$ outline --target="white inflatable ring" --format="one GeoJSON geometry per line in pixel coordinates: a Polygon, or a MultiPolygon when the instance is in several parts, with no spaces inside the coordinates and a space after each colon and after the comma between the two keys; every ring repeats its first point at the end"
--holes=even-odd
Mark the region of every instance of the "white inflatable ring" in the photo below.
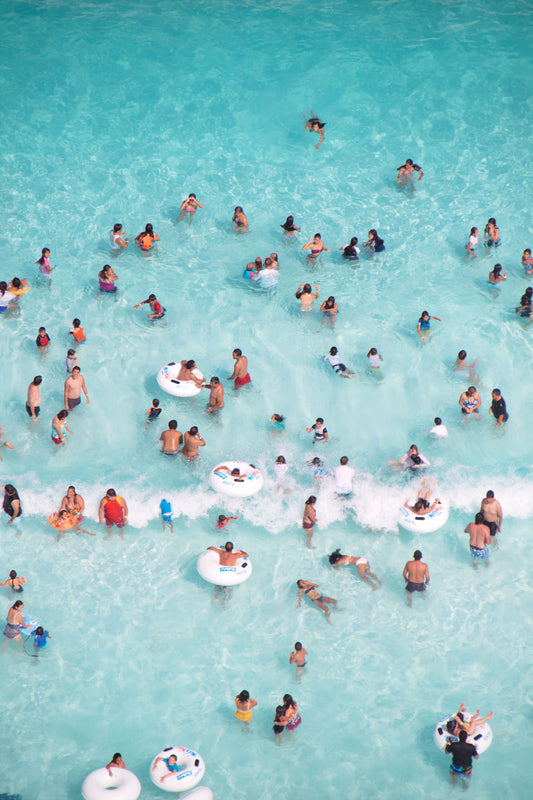
{"type": "Polygon", "coordinates": [[[156,377],[159,386],[166,392],[172,395],[180,397],[190,397],[198,395],[201,391],[201,388],[197,386],[195,382],[191,380],[187,381],[179,381],[177,377],[181,368],[181,364],[175,364],[171,363],[161,368],[156,377]]]}
{"type": "Polygon", "coordinates": [[[141,792],[141,783],[135,774],[128,770],[123,768],[111,767],[109,771],[105,768],[96,769],[88,775],[83,782],[81,791],[84,800],[137,800],[141,792]],[[113,775],[108,775],[110,771],[113,775]]]}
{"type": "Polygon", "coordinates": [[[234,566],[224,566],[219,563],[219,554],[212,550],[208,550],[197,558],[197,571],[203,579],[213,584],[224,586],[232,586],[240,584],[247,580],[251,576],[253,569],[251,561],[248,557],[243,557],[239,558],[234,566]]]}
{"type": "MultiPolygon", "coordinates": [[[[418,533],[428,533],[433,532],[439,529],[447,522],[449,515],[449,511],[446,505],[439,503],[432,511],[426,514],[417,514],[404,506],[400,507],[399,512],[398,524],[406,530],[418,533]]],[[[409,505],[413,506],[417,498],[408,500],[409,505]]]]}
{"type": "Polygon", "coordinates": [[[153,783],[159,788],[169,792],[181,792],[195,787],[201,780],[205,771],[205,764],[202,758],[197,752],[185,747],[169,747],[157,754],[152,761],[150,767],[150,776],[153,783]],[[177,757],[178,772],[173,771],[169,777],[161,781],[162,776],[168,775],[169,771],[163,760],[173,755],[177,757]],[[159,764],[154,765],[159,758],[159,764]]]}
{"type": "Polygon", "coordinates": [[[247,497],[259,492],[263,485],[263,477],[260,471],[248,463],[237,461],[224,461],[217,465],[211,472],[209,476],[209,483],[214,490],[225,495],[233,497],[247,497]],[[236,468],[240,470],[241,475],[246,475],[245,479],[241,480],[231,476],[230,472],[236,468]],[[229,471],[219,469],[225,466],[229,471]]]}
{"type": "Polygon", "coordinates": [[[211,789],[205,786],[199,786],[194,789],[180,796],[179,800],[213,800],[213,793],[211,789]]]}
{"type": "MultiPolygon", "coordinates": [[[[486,751],[492,742],[493,734],[489,724],[485,722],[475,730],[473,736],[468,736],[466,741],[474,745],[478,753],[481,754],[486,751]]],[[[454,718],[455,714],[448,714],[439,721],[436,726],[434,732],[434,739],[435,743],[440,750],[444,752],[449,734],[446,728],[446,724],[449,720],[454,718]]],[[[467,711],[463,712],[465,721],[468,722],[472,715],[467,711]]]]}

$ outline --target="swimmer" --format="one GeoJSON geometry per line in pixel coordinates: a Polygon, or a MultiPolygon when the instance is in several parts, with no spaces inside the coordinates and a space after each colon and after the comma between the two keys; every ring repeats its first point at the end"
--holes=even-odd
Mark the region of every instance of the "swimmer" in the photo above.
{"type": "Polygon", "coordinates": [[[507,413],[505,400],[503,398],[499,389],[495,388],[492,392],[492,402],[488,412],[496,419],[495,427],[498,427],[507,422],[509,418],[509,414],[507,413]]]}
{"type": "Polygon", "coordinates": [[[30,384],[27,391],[26,410],[32,421],[37,422],[39,417],[41,400],[40,386],[42,382],[42,376],[37,375],[30,384]]]}
{"type": "Polygon", "coordinates": [[[184,433],[184,442],[182,452],[182,454],[190,460],[197,458],[199,454],[197,449],[200,447],[205,446],[206,442],[199,434],[197,426],[192,426],[188,431],[184,433]]]}
{"type": "Polygon", "coordinates": [[[463,729],[459,733],[459,737],[458,741],[452,742],[447,742],[445,746],[445,752],[452,755],[452,762],[450,766],[450,775],[454,784],[457,781],[459,776],[464,776],[463,790],[469,785],[466,783],[472,770],[472,759],[479,757],[475,746],[467,741],[467,734],[463,729]]]}
{"type": "Polygon", "coordinates": [[[403,572],[403,576],[405,583],[405,589],[408,594],[407,597],[408,606],[412,606],[412,592],[424,592],[429,584],[430,580],[428,567],[426,563],[422,562],[422,554],[420,550],[416,550],[413,555],[413,560],[406,562],[403,572]]]}
{"type": "Polygon", "coordinates": [[[4,484],[4,494],[2,506],[2,511],[10,518],[7,522],[8,525],[12,525],[20,531],[22,512],[22,508],[19,495],[17,490],[12,484],[4,484]]]}
{"type": "Polygon", "coordinates": [[[418,321],[417,328],[417,332],[420,337],[426,343],[426,339],[423,332],[427,335],[430,331],[430,321],[434,320],[442,322],[442,319],[434,316],[430,316],[428,311],[423,311],[418,321]]]}
{"type": "Polygon", "coordinates": [[[248,364],[247,357],[243,356],[241,348],[235,348],[232,353],[232,357],[235,361],[233,372],[231,376],[226,379],[230,381],[234,379],[234,388],[237,389],[251,382],[251,378],[248,372],[248,364]]]}
{"type": "Polygon", "coordinates": [[[273,429],[270,434],[271,437],[275,436],[279,434],[285,434],[285,417],[278,413],[273,413],[269,420],[273,423],[273,429]]]}
{"type": "Polygon", "coordinates": [[[148,319],[159,319],[164,317],[166,310],[157,299],[155,294],[150,294],[146,300],[142,301],[138,304],[134,305],[133,308],[136,309],[145,304],[149,304],[152,313],[148,314],[148,319]]]}
{"type": "Polygon", "coordinates": [[[18,593],[23,593],[23,587],[26,583],[26,579],[22,576],[18,576],[16,570],[11,570],[8,577],[5,582],[1,583],[0,584],[1,587],[5,587],[9,585],[13,592],[18,593]]]}
{"type": "Polygon", "coordinates": [[[166,525],[168,525],[170,533],[173,534],[173,513],[171,503],[167,499],[163,499],[160,503],[160,508],[163,533],[166,529],[166,525]]]}
{"type": "Polygon", "coordinates": [[[477,363],[479,359],[475,359],[470,365],[466,363],[467,351],[463,349],[458,352],[457,358],[454,367],[454,371],[460,371],[464,369],[470,370],[468,376],[470,380],[477,380],[474,370],[477,363]]]}
{"type": "Polygon", "coordinates": [[[455,716],[459,729],[465,731],[468,736],[473,736],[479,727],[489,721],[494,716],[492,711],[485,717],[481,718],[479,709],[472,715],[468,721],[464,721],[464,713],[466,706],[464,702],[463,702],[455,716]]]}
{"type": "Polygon", "coordinates": [[[358,246],[358,237],[355,236],[351,238],[350,243],[345,245],[340,249],[343,253],[343,258],[354,260],[358,260],[360,252],[360,248],[358,246]]]}
{"type": "Polygon", "coordinates": [[[36,338],[36,344],[38,348],[42,354],[46,353],[49,346],[51,342],[50,338],[46,331],[45,327],[40,327],[38,334],[36,338]]]}
{"type": "Polygon", "coordinates": [[[424,173],[419,165],[413,163],[412,159],[408,158],[405,163],[401,167],[397,168],[398,175],[396,183],[402,182],[400,183],[405,184],[410,181],[411,181],[414,176],[414,172],[419,173],[418,183],[421,181],[424,173]]]}
{"type": "Polygon", "coordinates": [[[294,651],[291,652],[289,662],[291,664],[295,664],[296,670],[296,680],[299,681],[304,670],[306,666],[306,657],[308,653],[303,646],[301,642],[297,641],[294,646],[294,651]]]}
{"type": "Polygon", "coordinates": [[[484,244],[487,249],[499,247],[500,243],[500,232],[496,222],[496,218],[489,218],[484,230],[484,244]]]}
{"type": "Polygon", "coordinates": [[[489,527],[491,536],[494,537],[496,534],[501,532],[501,526],[503,518],[503,513],[501,505],[495,497],[493,490],[488,490],[485,497],[481,502],[480,511],[483,515],[485,524],[489,527]]]}
{"type": "Polygon", "coordinates": [[[7,291],[15,295],[15,299],[29,289],[29,285],[27,279],[19,279],[18,277],[14,277],[10,282],[7,287],[7,291]]]}
{"type": "Polygon", "coordinates": [[[319,285],[315,285],[315,294],[312,293],[311,285],[308,283],[298,285],[298,289],[295,293],[295,297],[300,300],[300,307],[302,311],[307,311],[311,310],[314,300],[319,297],[319,285]]]}
{"type": "Polygon", "coordinates": [[[338,305],[335,300],[335,296],[331,296],[321,304],[320,310],[323,314],[322,324],[327,325],[329,319],[332,330],[334,328],[338,311],[338,305]]]}
{"type": "MultiPolygon", "coordinates": [[[[85,505],[83,497],[77,493],[74,485],[68,486],[66,495],[63,497],[59,512],[59,514],[67,515],[71,520],[74,519],[76,523],[69,529],[73,532],[81,532],[95,537],[95,534],[81,528],[79,523],[83,520],[83,513],[85,509],[85,505]]],[[[58,530],[57,541],[66,531],[58,530]]]]}
{"type": "Polygon", "coordinates": [[[367,357],[369,360],[369,368],[375,371],[380,369],[383,358],[378,352],[377,348],[373,347],[367,352],[367,357]]]}
{"type": "Polygon", "coordinates": [[[476,227],[471,227],[469,239],[466,246],[466,250],[471,256],[476,257],[475,248],[479,241],[479,229],[476,227]]]}
{"type": "Polygon", "coordinates": [[[446,438],[448,435],[448,431],[446,427],[442,422],[442,419],[439,417],[434,417],[434,427],[429,430],[429,435],[434,436],[436,438],[446,438]]]}
{"type": "Polygon", "coordinates": [[[317,522],[316,509],[315,510],[316,496],[310,496],[305,502],[305,506],[303,515],[302,526],[303,529],[306,533],[306,547],[309,549],[316,549],[311,544],[311,542],[314,530],[314,526],[317,522]]]}
{"type": "Polygon", "coordinates": [[[67,349],[67,355],[65,359],[65,364],[67,373],[71,373],[73,368],[78,365],[79,361],[76,355],[76,351],[72,348],[67,349]]]}
{"type": "Polygon", "coordinates": [[[127,238],[127,233],[123,231],[123,227],[121,223],[114,223],[113,230],[109,232],[110,243],[111,249],[116,252],[120,252],[124,249],[128,247],[129,243],[129,239],[127,238]],[[125,240],[121,237],[126,237],[125,240]]]}
{"type": "Polygon", "coordinates": [[[3,461],[3,459],[1,451],[2,446],[6,447],[9,449],[13,450],[15,449],[13,445],[9,441],[4,439],[4,430],[3,426],[0,425],[0,461],[3,461]]]}
{"type": "Polygon", "coordinates": [[[246,216],[241,206],[237,206],[234,210],[234,214],[232,218],[233,228],[234,231],[241,232],[245,231],[248,227],[248,221],[246,216]]]}
{"type": "Polygon", "coordinates": [[[18,645],[22,646],[21,628],[30,628],[33,626],[24,622],[22,611],[24,605],[21,600],[17,600],[9,610],[7,617],[7,623],[4,629],[3,634],[5,638],[3,642],[2,647],[4,648],[9,640],[13,640],[17,641],[18,645]]]}
{"type": "Polygon", "coordinates": [[[195,193],[190,193],[186,199],[181,202],[180,209],[180,214],[177,220],[178,223],[182,221],[188,213],[189,215],[189,225],[191,224],[197,209],[199,208],[204,209],[203,205],[198,201],[195,193]]]}
{"type": "Polygon", "coordinates": [[[248,553],[241,550],[235,550],[232,542],[229,541],[225,543],[224,548],[219,548],[212,546],[210,546],[206,549],[217,553],[219,557],[219,564],[222,566],[235,566],[238,560],[242,558],[248,558],[248,553]]]}
{"type": "Polygon", "coordinates": [[[327,429],[324,424],[324,419],[320,417],[309,427],[305,429],[307,433],[313,432],[313,443],[319,442],[323,442],[328,441],[328,433],[327,429]]]}
{"type": "Polygon", "coordinates": [[[160,241],[159,236],[153,230],[153,226],[151,223],[147,223],[144,230],[139,233],[135,238],[135,244],[139,246],[142,250],[147,251],[151,249],[154,246],[155,242],[160,241]]]}
{"type": "Polygon", "coordinates": [[[5,281],[0,281],[0,313],[9,312],[13,308],[13,304],[16,300],[16,296],[12,293],[8,291],[7,284],[5,281]]]}
{"type": "Polygon", "coordinates": [[[412,444],[406,454],[405,454],[397,461],[390,461],[388,466],[395,467],[407,468],[414,471],[431,465],[429,461],[422,453],[420,453],[416,444],[412,444]]]}
{"type": "Polygon", "coordinates": [[[289,215],[284,223],[279,227],[282,227],[285,236],[290,237],[294,236],[294,232],[300,232],[300,228],[294,225],[294,217],[291,215],[289,215]]]}
{"type": "Polygon", "coordinates": [[[516,308],[516,312],[519,316],[526,317],[531,317],[533,313],[532,297],[533,295],[533,287],[528,287],[525,292],[522,296],[520,302],[520,306],[516,308]]]}
{"type": "Polygon", "coordinates": [[[280,745],[285,728],[287,724],[287,720],[284,706],[277,706],[276,708],[274,721],[272,730],[273,730],[277,744],[280,745]]]}
{"type": "Polygon", "coordinates": [[[298,588],[298,602],[296,608],[300,608],[302,595],[305,594],[312,603],[316,605],[324,611],[326,617],[329,617],[330,611],[326,604],[337,605],[337,600],[321,595],[317,590],[319,584],[312,583],[303,579],[299,579],[296,583],[298,588]]]}
{"type": "Polygon", "coordinates": [[[341,363],[337,348],[333,346],[330,349],[329,353],[323,357],[323,361],[328,362],[337,374],[339,374],[343,377],[348,378],[353,380],[354,373],[350,370],[342,363],[341,363]]]}
{"type": "Polygon", "coordinates": [[[370,572],[370,566],[368,560],[364,557],[356,557],[341,554],[339,548],[329,555],[329,562],[335,570],[344,565],[348,566],[352,565],[356,566],[360,578],[371,585],[372,589],[375,590],[383,584],[376,575],[370,572]]]}
{"type": "Polygon", "coordinates": [[[490,283],[494,285],[498,283],[506,280],[507,271],[504,271],[502,275],[502,265],[498,263],[494,265],[492,272],[491,270],[488,275],[488,279],[490,283]]]}
{"type": "Polygon", "coordinates": [[[105,769],[107,769],[110,776],[113,774],[111,770],[112,767],[117,768],[126,769],[126,765],[122,758],[121,753],[115,753],[111,761],[106,765],[105,769]]]}
{"type": "Polygon", "coordinates": [[[321,233],[315,233],[314,237],[310,237],[308,241],[302,248],[303,251],[308,250],[312,251],[308,255],[308,259],[314,259],[318,257],[322,252],[331,252],[325,245],[321,238],[321,233]]]}
{"type": "Polygon", "coordinates": [[[404,503],[404,507],[417,515],[424,515],[429,514],[440,504],[440,500],[437,497],[431,505],[429,501],[432,493],[432,489],[428,488],[426,479],[424,479],[421,487],[418,492],[417,499],[412,507],[409,504],[407,499],[404,503]]]}
{"type": "Polygon", "coordinates": [[[205,378],[197,366],[195,361],[193,359],[185,360],[185,359],[180,362],[181,366],[177,376],[177,380],[182,381],[192,381],[198,388],[202,388],[205,382],[205,378]]]}
{"type": "Polygon", "coordinates": [[[220,380],[217,376],[212,376],[209,383],[205,383],[202,387],[210,390],[208,405],[205,410],[206,413],[212,413],[218,411],[224,407],[224,388],[220,380]]]}
{"type": "Polygon", "coordinates": [[[371,229],[368,233],[368,241],[363,244],[364,247],[368,247],[375,253],[382,252],[386,249],[384,244],[384,240],[381,238],[379,236],[376,229],[371,229]]]}
{"type": "Polygon", "coordinates": [[[160,780],[161,784],[167,778],[172,776],[174,772],[179,772],[180,768],[177,763],[177,756],[173,754],[168,757],[169,758],[157,757],[151,770],[155,770],[158,764],[161,760],[167,766],[168,772],[161,777],[160,780]]]}
{"type": "Polygon", "coordinates": [[[158,440],[162,442],[162,452],[166,454],[173,455],[178,454],[183,437],[181,432],[177,428],[177,420],[173,419],[168,422],[168,429],[162,432],[158,440]]]}
{"type": "Polygon", "coordinates": [[[266,257],[264,263],[264,268],[257,275],[258,285],[264,288],[271,288],[277,285],[279,277],[279,272],[277,268],[277,263],[270,257],[266,257]]]}
{"type": "Polygon", "coordinates": [[[39,264],[39,270],[42,275],[50,280],[52,270],[56,269],[58,265],[51,266],[49,258],[50,258],[50,250],[46,247],[42,249],[42,256],[34,263],[39,264]]]}
{"type": "Polygon", "coordinates": [[[110,265],[105,264],[102,269],[98,274],[100,291],[110,293],[116,292],[117,289],[114,282],[118,280],[118,276],[110,265]]]}
{"type": "Polygon", "coordinates": [[[526,248],[523,253],[521,262],[525,269],[527,274],[533,273],[533,261],[532,252],[530,248],[526,248]]]}
{"type": "Polygon", "coordinates": [[[485,522],[483,514],[479,511],[475,516],[475,521],[470,523],[465,527],[464,532],[468,534],[470,538],[469,542],[472,561],[472,565],[477,568],[479,559],[485,561],[486,566],[489,566],[489,550],[488,546],[491,542],[491,536],[489,527],[485,522]]]}
{"type": "Polygon", "coordinates": [[[240,468],[235,468],[231,469],[225,465],[221,465],[217,467],[217,472],[225,472],[233,478],[234,482],[244,482],[249,476],[245,473],[241,473],[240,468]]]}
{"type": "Polygon", "coordinates": [[[263,259],[259,256],[255,258],[254,262],[249,262],[246,266],[243,276],[245,278],[254,280],[257,279],[260,273],[263,268],[263,259]]]}
{"type": "Polygon", "coordinates": [[[250,697],[248,690],[243,690],[236,696],[235,701],[236,711],[234,717],[242,721],[247,727],[252,719],[252,709],[257,706],[257,701],[250,697]]]}
{"type": "Polygon", "coordinates": [[[71,375],[66,380],[64,384],[64,408],[70,410],[81,403],[81,393],[83,390],[87,404],[90,404],[88,393],[84,378],[82,374],[79,366],[73,367],[71,375]]]}
{"type": "Polygon", "coordinates": [[[307,462],[312,467],[313,479],[315,484],[320,485],[323,479],[329,475],[328,470],[324,466],[323,461],[318,457],[314,457],[311,462],[307,462]]]}
{"type": "Polygon", "coordinates": [[[225,516],[224,514],[220,514],[218,517],[217,522],[217,527],[220,529],[226,527],[230,520],[235,520],[239,519],[239,516],[225,516]]]}
{"type": "Polygon", "coordinates": [[[477,391],[475,386],[470,386],[466,391],[461,394],[459,401],[458,401],[463,415],[467,415],[476,414],[479,418],[479,409],[481,405],[481,399],[479,394],[477,391]]]}
{"type": "Polygon", "coordinates": [[[86,341],[86,337],[85,335],[79,318],[74,318],[72,322],[72,326],[68,334],[73,336],[76,342],[80,344],[86,341]]]}
{"type": "Polygon", "coordinates": [[[279,269],[279,261],[278,254],[276,253],[271,253],[269,257],[268,257],[271,261],[272,265],[274,269],[279,269]]]}
{"type": "Polygon", "coordinates": [[[352,491],[352,481],[356,474],[354,469],[349,466],[349,460],[347,456],[342,456],[340,459],[340,465],[335,467],[333,471],[336,483],[335,490],[336,494],[341,495],[349,495],[352,491]]]}
{"type": "Polygon", "coordinates": [[[126,501],[120,496],[116,494],[114,489],[110,487],[100,502],[98,512],[98,519],[100,524],[105,524],[107,529],[107,534],[105,538],[111,538],[113,535],[113,526],[117,527],[119,531],[121,539],[124,539],[123,529],[128,523],[128,509],[126,501]]]}
{"type": "Polygon", "coordinates": [[[315,145],[315,149],[319,149],[324,140],[324,134],[325,136],[324,128],[326,123],[323,122],[311,112],[311,118],[307,119],[304,126],[304,131],[308,130],[313,133],[319,133],[319,141],[317,145],[315,145]]]}
{"type": "Polygon", "coordinates": [[[146,414],[147,418],[146,425],[147,425],[154,420],[158,418],[162,411],[159,399],[153,398],[151,407],[147,410],[146,414]]]}
{"type": "Polygon", "coordinates": [[[51,440],[57,445],[64,445],[66,442],[66,432],[73,434],[65,420],[68,416],[68,410],[63,409],[57,413],[53,419],[51,425],[51,440]]]}

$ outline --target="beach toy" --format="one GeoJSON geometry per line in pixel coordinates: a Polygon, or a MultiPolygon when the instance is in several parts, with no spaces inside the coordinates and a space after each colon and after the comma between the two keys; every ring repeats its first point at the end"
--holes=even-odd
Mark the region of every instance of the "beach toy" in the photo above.
{"type": "Polygon", "coordinates": [[[159,788],[169,792],[179,792],[191,789],[199,783],[205,773],[205,764],[201,756],[196,752],[187,747],[169,747],[157,754],[153,759],[150,766],[150,776],[153,783],[159,788]],[[161,781],[161,777],[168,774],[169,770],[164,760],[173,755],[177,757],[178,772],[173,771],[170,776],[161,781]],[[156,759],[160,760],[155,767],[156,759]]]}
{"type": "Polygon", "coordinates": [[[208,550],[197,558],[197,571],[203,579],[213,584],[221,586],[232,586],[240,584],[244,582],[251,576],[253,569],[251,561],[248,557],[240,557],[234,566],[224,566],[219,563],[219,554],[213,550],[208,550]]]}
{"type": "Polygon", "coordinates": [[[209,483],[214,490],[225,495],[235,497],[248,497],[258,492],[263,487],[263,477],[260,471],[250,464],[245,462],[235,461],[224,461],[215,467],[211,472],[209,476],[209,483]],[[239,469],[241,476],[232,476],[230,473],[235,469],[239,469]],[[228,471],[220,468],[227,467],[228,471]]]}

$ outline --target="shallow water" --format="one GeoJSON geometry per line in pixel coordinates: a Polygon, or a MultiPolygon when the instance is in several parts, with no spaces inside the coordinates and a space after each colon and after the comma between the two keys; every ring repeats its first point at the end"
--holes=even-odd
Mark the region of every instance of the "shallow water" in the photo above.
{"type": "MultiPolygon", "coordinates": [[[[1,696],[5,719],[0,790],[36,800],[78,799],[84,776],[119,751],[143,784],[142,798],[162,796],[147,778],[151,756],[169,744],[186,744],[201,752],[215,797],[367,797],[450,797],[447,762],[431,741],[434,723],[464,699],[470,708],[495,711],[493,746],[475,765],[470,792],[487,800],[525,796],[532,720],[529,521],[531,516],[529,397],[532,378],[530,333],[513,314],[527,284],[519,259],[530,243],[530,127],[524,110],[532,92],[530,7],[524,3],[346,3],[168,3],[126,5],[117,3],[18,3],[0,11],[6,41],[0,77],[5,109],[1,137],[4,164],[2,278],[27,277],[31,285],[16,314],[0,319],[3,350],[1,422],[17,451],[3,453],[0,476],[19,487],[25,513],[23,536],[1,526],[1,569],[26,575],[25,605],[53,634],[45,654],[34,660],[13,646],[1,656],[1,696]],[[431,474],[452,509],[445,529],[422,538],[396,532],[397,508],[417,484],[386,466],[414,441],[432,462],[431,474]],[[224,539],[213,524],[221,511],[240,515],[227,534],[254,559],[254,576],[221,608],[194,568],[199,551],[224,539]],[[65,448],[52,449],[48,422],[61,407],[68,328],[79,315],[88,338],[78,353],[92,402],[68,416],[73,435],[65,448]],[[206,375],[219,375],[226,385],[226,406],[216,419],[203,414],[207,393],[184,401],[161,394],[154,376],[163,363],[193,356],[206,375]],[[488,488],[493,488],[506,513],[503,532],[489,569],[472,570],[463,531],[488,488]],[[265,471],[264,491],[245,501],[224,500],[208,487],[207,476],[215,462],[248,459],[265,471]],[[68,535],[58,544],[46,520],[72,482],[88,505],[85,526],[98,537],[68,535]],[[158,454],[157,437],[172,416],[183,431],[196,423],[208,444],[194,465],[158,454]],[[126,498],[131,512],[125,541],[105,541],[96,521],[98,502],[109,485],[126,498]],[[330,469],[345,452],[358,470],[352,499],[336,499],[331,478],[315,488],[307,462],[318,452],[330,469]],[[464,423],[457,402],[470,380],[451,369],[461,347],[477,359],[483,418],[464,423]],[[323,327],[317,310],[301,315],[293,293],[304,280],[320,284],[320,298],[333,294],[341,307],[335,331],[323,327]],[[132,238],[150,220],[162,240],[148,258],[132,247],[113,260],[107,232],[120,219],[132,238]],[[385,585],[375,594],[347,571],[331,571],[325,555],[335,548],[366,557],[385,585]],[[419,545],[430,567],[431,589],[407,609],[400,571],[419,545]],[[278,250],[281,266],[277,290],[261,293],[240,279],[246,262],[278,250]],[[270,737],[274,708],[288,690],[299,702],[304,724],[278,748],[270,737]],[[472,224],[482,229],[489,216],[496,216],[503,238],[496,257],[465,258],[464,248],[472,224]],[[295,580],[309,578],[340,603],[329,625],[312,605],[296,611],[295,580]],[[338,249],[355,234],[362,243],[373,226],[385,240],[386,253],[345,264],[338,249]],[[26,387],[35,373],[43,375],[42,422],[33,427],[23,411],[26,387]],[[233,718],[233,697],[245,686],[259,702],[249,734],[233,718]],[[318,495],[315,551],[306,551],[300,526],[303,502],[313,492],[318,495]],[[248,354],[253,384],[236,394],[229,383],[234,346],[248,354]],[[494,430],[487,414],[491,388],[500,386],[512,419],[504,430],[494,430]],[[401,191],[394,170],[408,156],[424,167],[424,181],[401,191]],[[287,659],[296,638],[310,651],[308,672],[297,685],[287,659]],[[325,141],[318,153],[301,117],[310,107],[327,121],[325,141]],[[341,380],[321,359],[333,344],[361,379],[341,380]],[[96,275],[107,260],[120,276],[117,296],[99,296],[96,275]],[[156,324],[132,307],[154,290],[168,311],[156,324]],[[271,464],[282,452],[291,466],[291,494],[279,494],[271,464]],[[310,266],[300,247],[318,230],[331,252],[310,266]],[[45,245],[58,266],[49,287],[38,279],[34,262],[45,245]],[[175,224],[180,201],[192,190],[203,204],[192,223],[175,224]],[[441,318],[426,346],[415,333],[422,308],[441,318]],[[323,415],[331,439],[314,449],[304,427],[323,415]],[[170,497],[176,517],[174,537],[161,531],[158,503],[170,497]],[[381,380],[368,373],[365,355],[375,345],[385,357],[381,380]],[[242,203],[251,227],[243,236],[231,232],[232,208],[242,203]],[[162,421],[145,430],[143,415],[154,396],[161,399],[162,421]],[[279,226],[290,212],[302,230],[295,242],[283,240],[279,226]],[[497,259],[509,273],[506,283],[494,290],[485,279],[497,259]],[[426,433],[438,413],[449,429],[448,441],[431,441],[426,433]],[[42,324],[53,340],[43,358],[33,342],[42,324]],[[270,414],[287,415],[286,435],[271,436],[270,414]],[[28,752],[38,769],[12,768],[28,752]]],[[[2,589],[5,613],[13,598],[2,589]]]]}

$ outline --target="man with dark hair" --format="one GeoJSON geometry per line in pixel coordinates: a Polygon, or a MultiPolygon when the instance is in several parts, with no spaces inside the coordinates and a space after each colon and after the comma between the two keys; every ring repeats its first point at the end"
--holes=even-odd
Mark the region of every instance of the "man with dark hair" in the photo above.
{"type": "Polygon", "coordinates": [[[495,536],[497,532],[501,532],[501,526],[503,518],[503,514],[501,505],[498,500],[495,499],[494,490],[488,490],[485,497],[481,502],[480,512],[483,514],[485,524],[489,527],[491,536],[495,536]]]}
{"type": "Polygon", "coordinates": [[[461,730],[459,734],[459,741],[446,743],[445,752],[452,755],[452,762],[450,766],[450,774],[455,782],[460,775],[469,776],[472,770],[472,758],[478,758],[478,754],[475,746],[467,742],[467,731],[461,730]]]}
{"type": "Polygon", "coordinates": [[[248,373],[248,365],[247,358],[242,353],[242,349],[236,348],[232,351],[232,356],[235,361],[234,369],[232,375],[226,380],[235,380],[234,388],[236,389],[252,381],[248,373]]]}
{"type": "Polygon", "coordinates": [[[174,419],[169,421],[167,430],[163,431],[160,436],[160,441],[163,441],[162,450],[163,453],[175,455],[179,452],[179,448],[183,438],[182,433],[177,428],[177,420],[174,419]]]}
{"type": "Polygon", "coordinates": [[[477,568],[478,560],[485,560],[487,566],[489,565],[489,553],[488,546],[491,540],[489,527],[485,522],[482,512],[478,512],[475,517],[475,522],[467,525],[464,532],[469,534],[470,538],[470,552],[473,562],[473,566],[477,568]]]}
{"type": "Polygon", "coordinates": [[[506,410],[506,405],[505,401],[501,395],[500,389],[496,388],[492,392],[492,402],[489,410],[489,414],[492,414],[496,421],[495,428],[508,421],[509,415],[506,410]]]}
{"type": "Polygon", "coordinates": [[[430,580],[429,575],[429,571],[426,563],[422,562],[422,554],[420,550],[416,550],[413,555],[413,560],[408,561],[405,566],[403,572],[403,576],[406,583],[405,589],[408,593],[407,597],[409,606],[412,606],[412,593],[416,591],[421,592],[425,591],[430,580]]]}

